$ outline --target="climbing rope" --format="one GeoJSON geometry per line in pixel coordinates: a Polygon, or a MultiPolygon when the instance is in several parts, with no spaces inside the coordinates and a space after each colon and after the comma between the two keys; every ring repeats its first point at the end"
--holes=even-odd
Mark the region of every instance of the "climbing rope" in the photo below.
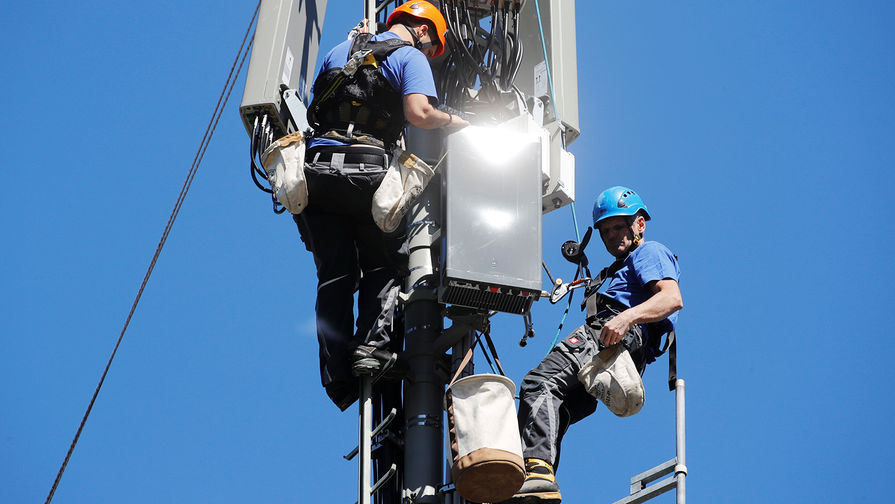
{"type": "Polygon", "coordinates": [[[97,398],[115,356],[149,279],[187,194],[223,111],[247,56],[252,45],[248,38],[257,17],[261,4],[259,0],[221,93],[211,118],[176,202],[140,287],[131,307],[117,341],[87,408],[44,504],[49,504],[53,497],[97,398]]]}

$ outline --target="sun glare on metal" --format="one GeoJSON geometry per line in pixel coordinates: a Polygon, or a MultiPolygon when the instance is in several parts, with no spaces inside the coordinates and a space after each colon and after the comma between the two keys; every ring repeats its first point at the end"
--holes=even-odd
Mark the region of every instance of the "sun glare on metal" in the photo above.
{"type": "Polygon", "coordinates": [[[483,221],[491,228],[497,230],[502,230],[509,229],[513,224],[515,220],[515,216],[510,212],[494,208],[482,208],[480,211],[480,215],[483,221]]]}
{"type": "Polygon", "coordinates": [[[469,138],[471,147],[475,149],[480,159],[487,164],[496,168],[505,168],[513,165],[507,162],[518,155],[520,143],[531,141],[528,136],[504,127],[496,127],[470,126],[459,132],[469,138]]]}

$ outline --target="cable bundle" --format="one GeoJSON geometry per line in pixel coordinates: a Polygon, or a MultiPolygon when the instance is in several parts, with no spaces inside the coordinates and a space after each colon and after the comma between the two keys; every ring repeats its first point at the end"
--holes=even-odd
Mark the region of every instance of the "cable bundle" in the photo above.
{"type": "Polygon", "coordinates": [[[250,170],[253,181],[258,188],[267,193],[271,194],[273,210],[277,215],[282,213],[286,210],[276,199],[271,189],[262,184],[259,177],[267,182],[267,174],[259,162],[263,153],[274,141],[274,136],[273,127],[266,113],[260,118],[255,116],[253,131],[251,138],[250,149],[250,155],[251,161],[250,170]]]}
{"type": "Polygon", "coordinates": [[[488,3],[464,0],[447,0],[442,3],[442,10],[448,25],[447,39],[450,52],[439,71],[438,90],[446,106],[472,113],[493,114],[493,105],[502,105],[506,100],[508,94],[520,94],[513,83],[522,61],[523,49],[518,32],[518,20],[521,1],[492,0],[488,3]],[[486,21],[490,12],[490,22],[486,21]]]}

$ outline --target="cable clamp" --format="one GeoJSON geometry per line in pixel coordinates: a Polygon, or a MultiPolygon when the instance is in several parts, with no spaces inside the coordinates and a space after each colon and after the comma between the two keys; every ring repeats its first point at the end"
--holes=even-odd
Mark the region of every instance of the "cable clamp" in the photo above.
{"type": "Polygon", "coordinates": [[[675,475],[682,474],[687,477],[687,469],[686,465],[682,464],[676,464],[674,468],[675,475]]]}
{"type": "Polygon", "coordinates": [[[402,500],[403,504],[413,504],[418,502],[425,497],[437,495],[437,490],[434,486],[426,485],[424,487],[413,489],[408,489],[406,488],[402,490],[402,500]]]}

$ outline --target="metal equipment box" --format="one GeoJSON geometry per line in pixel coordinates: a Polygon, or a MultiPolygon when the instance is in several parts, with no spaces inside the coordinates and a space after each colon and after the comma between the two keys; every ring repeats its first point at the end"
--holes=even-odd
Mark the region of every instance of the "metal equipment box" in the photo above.
{"type": "Polygon", "coordinates": [[[263,0],[260,9],[240,112],[246,130],[251,136],[255,117],[267,114],[272,123],[277,137],[289,133],[288,120],[290,116],[282,98],[283,89],[295,89],[306,105],[313,80],[327,0],[263,0]]]}
{"type": "Polygon", "coordinates": [[[524,49],[524,56],[515,83],[524,94],[541,98],[547,103],[545,110],[547,117],[543,123],[546,128],[553,119],[562,122],[564,133],[564,141],[566,148],[580,133],[579,121],[575,7],[575,0],[526,0],[520,12],[520,22],[519,33],[524,49]],[[544,60],[545,46],[550,66],[549,70],[553,83],[553,97],[556,107],[555,117],[553,107],[549,101],[551,94],[548,79],[548,69],[544,60]],[[543,27],[543,39],[545,44],[542,44],[541,27],[543,27]],[[538,18],[540,12],[540,24],[538,18]]]}
{"type": "Polygon", "coordinates": [[[443,176],[444,216],[443,278],[439,292],[441,302],[481,309],[523,314],[541,294],[541,189],[542,141],[539,135],[520,127],[488,127],[470,126],[447,137],[448,156],[443,176]]]}

